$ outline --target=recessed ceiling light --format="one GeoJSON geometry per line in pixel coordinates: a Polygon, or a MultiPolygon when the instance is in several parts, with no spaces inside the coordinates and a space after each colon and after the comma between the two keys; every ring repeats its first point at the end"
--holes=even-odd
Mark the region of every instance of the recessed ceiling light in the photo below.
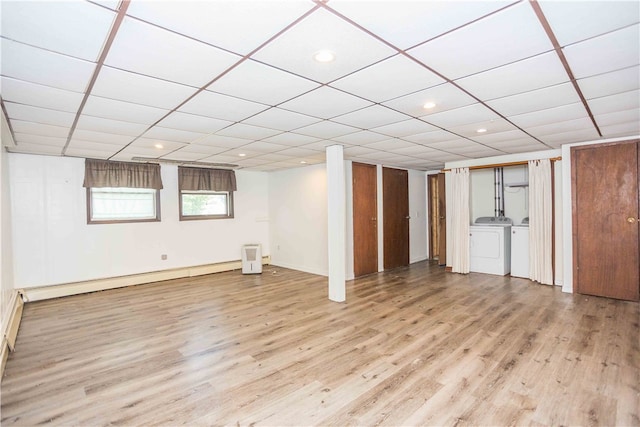
{"type": "Polygon", "coordinates": [[[303,160],[299,162],[302,164],[306,164],[307,162],[303,160]]]}
{"type": "Polygon", "coordinates": [[[477,133],[483,133],[487,132],[487,129],[483,128],[479,128],[481,129],[477,129],[477,133]]]}
{"type": "Polygon", "coordinates": [[[162,149],[163,147],[163,145],[159,143],[155,144],[154,147],[158,149],[162,149]]]}
{"type": "Polygon", "coordinates": [[[247,155],[244,153],[239,153],[238,155],[241,157],[245,157],[247,155]]]}
{"type": "Polygon", "coordinates": [[[431,109],[435,107],[437,105],[433,102],[428,102],[423,105],[424,110],[425,109],[431,109]]]}
{"type": "Polygon", "coordinates": [[[331,51],[327,50],[321,50],[313,54],[313,56],[314,60],[318,62],[325,63],[334,61],[335,57],[335,53],[331,51]]]}

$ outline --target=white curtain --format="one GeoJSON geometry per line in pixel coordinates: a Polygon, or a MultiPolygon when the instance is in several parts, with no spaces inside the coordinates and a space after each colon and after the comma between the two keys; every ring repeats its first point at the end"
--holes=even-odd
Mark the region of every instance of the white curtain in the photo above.
{"type": "Polygon", "coordinates": [[[469,168],[456,168],[451,170],[452,186],[451,184],[452,196],[452,205],[446,209],[450,210],[452,243],[451,241],[452,253],[452,272],[465,274],[469,272],[469,246],[470,220],[469,201],[470,197],[469,192],[469,168]]]}
{"type": "Polygon", "coordinates": [[[531,280],[544,284],[553,285],[552,246],[552,194],[551,171],[551,163],[549,159],[529,161],[529,272],[529,276],[531,280]]]}

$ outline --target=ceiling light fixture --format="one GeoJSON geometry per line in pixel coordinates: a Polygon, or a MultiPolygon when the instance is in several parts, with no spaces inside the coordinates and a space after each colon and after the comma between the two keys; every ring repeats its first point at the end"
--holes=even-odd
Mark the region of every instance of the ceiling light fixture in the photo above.
{"type": "Polygon", "coordinates": [[[329,50],[321,50],[313,54],[313,56],[314,60],[318,62],[325,63],[331,62],[335,60],[335,53],[329,50]]]}
{"type": "Polygon", "coordinates": [[[238,155],[241,157],[245,157],[247,155],[244,153],[239,153],[238,155]]]}
{"type": "Polygon", "coordinates": [[[154,145],[155,148],[160,149],[164,148],[162,144],[158,143],[154,145]]]}
{"type": "Polygon", "coordinates": [[[307,162],[303,160],[299,162],[302,164],[306,164],[307,162]]]}
{"type": "Polygon", "coordinates": [[[479,128],[481,129],[477,129],[477,133],[483,133],[487,132],[487,129],[483,128],[479,128]]]}
{"type": "Polygon", "coordinates": [[[428,102],[423,105],[424,110],[425,109],[431,109],[435,107],[437,105],[433,102],[428,102]]]}

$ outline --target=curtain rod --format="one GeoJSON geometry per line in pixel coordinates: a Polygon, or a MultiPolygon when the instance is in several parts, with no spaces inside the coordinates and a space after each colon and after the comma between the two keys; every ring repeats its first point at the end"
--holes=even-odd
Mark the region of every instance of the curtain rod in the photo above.
{"type": "MultiPolygon", "coordinates": [[[[504,167],[522,165],[527,165],[529,161],[513,161],[515,162],[510,162],[491,164],[486,165],[470,166],[468,170],[486,169],[500,167],[504,167]]],[[[548,158],[551,162],[563,160],[561,156],[559,157],[548,158]]],[[[451,169],[442,169],[441,172],[447,172],[451,171],[451,169]]],[[[531,159],[534,160],[544,160],[542,159],[531,159]]]]}

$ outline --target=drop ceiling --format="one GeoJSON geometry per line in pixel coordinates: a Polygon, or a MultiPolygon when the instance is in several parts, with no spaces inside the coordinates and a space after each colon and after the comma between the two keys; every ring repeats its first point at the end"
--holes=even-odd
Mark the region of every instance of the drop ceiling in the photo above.
{"type": "Polygon", "coordinates": [[[269,171],[325,162],[325,146],[343,144],[346,159],[421,170],[437,169],[449,161],[559,148],[561,144],[640,134],[640,3],[636,1],[358,1],[354,0],[224,1],[5,1],[1,2],[1,103],[16,144],[7,148],[13,152],[129,161],[138,158],[236,165],[240,169],[269,171]],[[323,64],[313,59],[319,50],[332,50],[335,60],[323,64]]]}

